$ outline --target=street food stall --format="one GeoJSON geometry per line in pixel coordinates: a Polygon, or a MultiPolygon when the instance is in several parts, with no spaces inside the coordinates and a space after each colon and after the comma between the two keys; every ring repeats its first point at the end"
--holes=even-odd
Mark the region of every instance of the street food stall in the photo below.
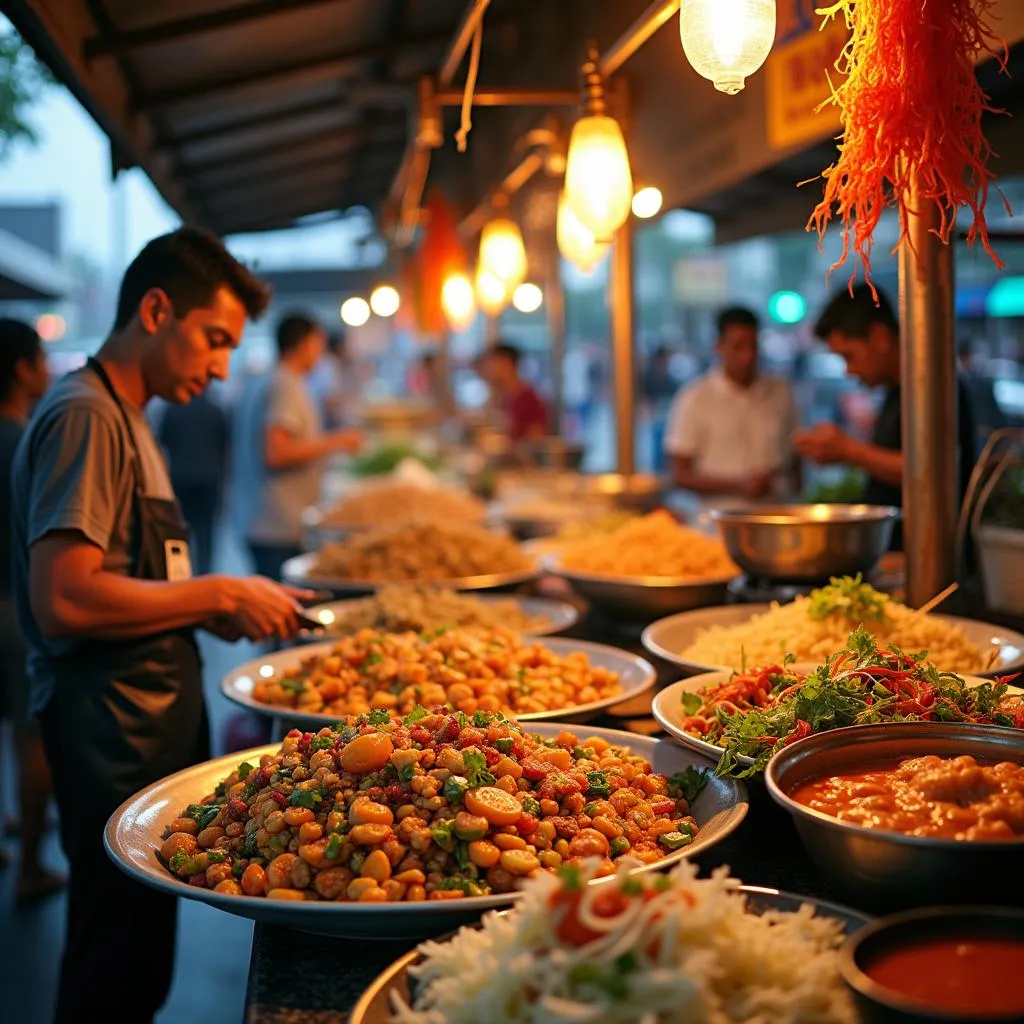
{"type": "Polygon", "coordinates": [[[561,466],[517,471],[474,495],[471,474],[395,459],[309,512],[309,551],[284,565],[286,580],[318,591],[296,645],[235,667],[220,683],[223,698],[273,720],[276,742],[193,766],[135,795],[109,820],[104,841],[115,864],[143,884],[255,921],[246,1021],[676,1020],[830,1020],[1020,1020],[1024,925],[1019,887],[993,884],[1019,863],[1024,823],[1024,635],[981,618],[937,614],[956,586],[951,239],[961,207],[986,246],[983,197],[993,175],[1024,166],[1024,137],[1001,126],[990,106],[1024,111],[1024,92],[997,74],[1023,66],[1024,13],[1016,3],[834,4],[821,30],[809,4],[768,0],[529,4],[482,0],[426,4],[268,0],[192,14],[150,11],[141,21],[108,3],[11,3],[13,22],[112,135],[116,166],[141,165],[179,213],[224,234],[289,226],[308,214],[365,203],[417,287],[419,321],[437,337],[510,299],[533,272],[546,284],[555,365],[564,334],[557,259],[589,264],[608,247],[618,474],[595,479],[561,466]],[[655,181],[667,206],[707,210],[727,237],[808,222],[824,231],[835,214],[869,273],[872,218],[891,203],[900,213],[906,507],[817,505],[718,508],[704,525],[670,515],[662,482],[635,475],[632,204],[655,181]],[[548,222],[526,246],[516,203],[543,180],[564,178],[548,222]],[[884,556],[901,515],[908,536],[905,580],[885,573],[884,556]],[[443,185],[464,201],[441,202],[443,185]]]}

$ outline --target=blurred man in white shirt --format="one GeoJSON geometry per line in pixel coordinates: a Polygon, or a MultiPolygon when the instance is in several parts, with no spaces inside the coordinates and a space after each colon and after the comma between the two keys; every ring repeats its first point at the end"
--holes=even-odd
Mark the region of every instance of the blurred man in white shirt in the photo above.
{"type": "Polygon", "coordinates": [[[681,390],[673,401],[663,446],[670,459],[675,482],[679,487],[705,495],[757,498],[786,493],[796,486],[797,466],[790,439],[799,424],[795,401],[789,382],[758,374],[758,320],[748,309],[732,307],[719,314],[717,349],[720,366],[681,390]]]}

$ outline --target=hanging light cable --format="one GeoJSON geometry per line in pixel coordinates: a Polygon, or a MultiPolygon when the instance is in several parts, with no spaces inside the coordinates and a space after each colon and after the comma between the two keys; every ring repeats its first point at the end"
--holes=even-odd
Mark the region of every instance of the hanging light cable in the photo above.
{"type": "Polygon", "coordinates": [[[622,131],[617,121],[607,114],[603,79],[599,68],[597,48],[591,43],[582,69],[584,114],[576,121],[570,138],[564,187],[567,200],[578,220],[593,233],[598,242],[608,242],[629,216],[633,194],[633,186],[628,154],[622,131]]]}

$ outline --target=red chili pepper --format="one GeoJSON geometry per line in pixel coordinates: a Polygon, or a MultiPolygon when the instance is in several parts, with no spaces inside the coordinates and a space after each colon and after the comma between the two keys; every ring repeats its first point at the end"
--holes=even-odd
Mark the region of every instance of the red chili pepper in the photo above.
{"type": "Polygon", "coordinates": [[[289,801],[289,797],[280,789],[277,789],[271,792],[271,797],[278,805],[283,807],[288,805],[289,801]]]}

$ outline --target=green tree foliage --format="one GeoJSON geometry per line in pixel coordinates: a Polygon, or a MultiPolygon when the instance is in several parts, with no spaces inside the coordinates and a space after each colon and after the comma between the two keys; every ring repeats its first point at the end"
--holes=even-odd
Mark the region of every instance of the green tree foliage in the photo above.
{"type": "Polygon", "coordinates": [[[48,71],[37,59],[33,52],[13,30],[0,28],[0,164],[7,158],[18,140],[31,144],[38,144],[38,134],[29,117],[29,112],[44,88],[54,82],[48,71]]]}

